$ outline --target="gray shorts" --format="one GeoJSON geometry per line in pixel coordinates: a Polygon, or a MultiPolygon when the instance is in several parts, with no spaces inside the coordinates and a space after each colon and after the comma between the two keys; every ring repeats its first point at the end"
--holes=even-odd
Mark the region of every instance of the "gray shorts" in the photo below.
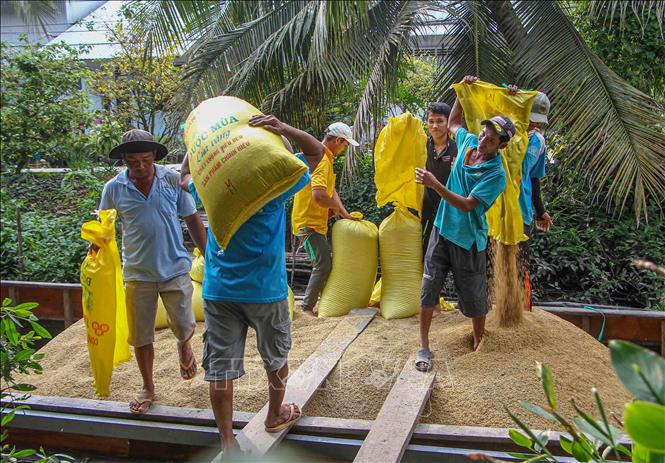
{"type": "Polygon", "coordinates": [[[433,307],[439,303],[439,295],[449,271],[453,274],[454,284],[459,300],[459,308],[466,317],[479,317],[485,315],[489,309],[487,293],[486,251],[478,252],[475,243],[469,251],[453,243],[441,236],[437,227],[433,227],[426,252],[420,302],[422,308],[433,307]]]}
{"type": "Polygon", "coordinates": [[[202,365],[206,372],[204,379],[208,381],[215,381],[235,379],[244,375],[244,354],[247,329],[251,326],[256,332],[258,350],[262,358],[266,371],[276,371],[286,363],[291,344],[291,321],[289,317],[288,299],[277,302],[269,303],[251,303],[204,300],[205,330],[203,334],[204,347],[202,365]]]}
{"type": "Polygon", "coordinates": [[[196,324],[191,304],[193,291],[191,279],[187,273],[163,282],[125,281],[125,294],[129,332],[128,343],[135,347],[141,347],[154,342],[155,320],[158,302],[160,296],[167,313],[167,321],[170,328],[179,341],[185,341],[193,334],[196,324]]]}

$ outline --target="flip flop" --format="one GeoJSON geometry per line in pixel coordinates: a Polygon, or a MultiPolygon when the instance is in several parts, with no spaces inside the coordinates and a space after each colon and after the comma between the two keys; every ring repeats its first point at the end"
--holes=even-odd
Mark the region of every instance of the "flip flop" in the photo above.
{"type": "Polygon", "coordinates": [[[140,399],[137,397],[135,397],[134,400],[138,405],[136,409],[132,407],[130,402],[130,412],[134,414],[144,414],[148,412],[149,411],[154,400],[154,398],[150,398],[140,399]],[[148,404],[148,406],[144,411],[140,411],[140,409],[144,404],[148,404]]]}
{"type": "MultiPolygon", "coordinates": [[[[190,350],[191,356],[189,361],[187,364],[183,363],[183,358],[184,354],[182,345],[179,342],[178,346],[178,350],[180,369],[180,374],[182,379],[187,380],[191,380],[196,376],[197,372],[195,356],[190,344],[190,350]],[[194,371],[190,378],[187,375],[187,371],[188,371],[194,366],[194,371]]],[[[188,340],[183,342],[182,344],[190,343],[191,335],[188,340]]]]}
{"type": "Polygon", "coordinates": [[[295,413],[297,405],[294,403],[290,403],[292,404],[288,404],[290,410],[288,419],[285,421],[275,426],[271,427],[265,427],[265,431],[271,433],[275,433],[287,428],[291,426],[301,418],[302,413],[298,407],[298,414],[295,413]]]}
{"type": "Polygon", "coordinates": [[[429,372],[432,368],[432,354],[430,350],[422,348],[417,353],[415,363],[415,368],[419,371],[424,372],[429,372]]]}

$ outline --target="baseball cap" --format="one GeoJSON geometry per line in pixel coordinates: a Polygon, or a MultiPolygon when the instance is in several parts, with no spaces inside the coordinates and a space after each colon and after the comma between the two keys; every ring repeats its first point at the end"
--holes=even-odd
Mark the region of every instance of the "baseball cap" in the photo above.
{"type": "Polygon", "coordinates": [[[481,121],[481,124],[486,125],[491,125],[495,129],[497,133],[503,141],[507,142],[514,136],[516,131],[515,127],[513,123],[507,116],[499,115],[500,116],[495,116],[490,119],[481,121]]]}
{"type": "Polygon", "coordinates": [[[541,92],[537,92],[537,94],[533,102],[531,110],[530,119],[531,122],[540,123],[548,123],[548,115],[550,108],[550,102],[546,94],[541,92]]]}
{"type": "Polygon", "coordinates": [[[351,145],[355,146],[359,146],[359,144],[356,140],[352,138],[352,131],[350,127],[346,124],[342,122],[335,122],[329,126],[326,130],[326,135],[334,137],[342,138],[348,141],[351,145]]]}

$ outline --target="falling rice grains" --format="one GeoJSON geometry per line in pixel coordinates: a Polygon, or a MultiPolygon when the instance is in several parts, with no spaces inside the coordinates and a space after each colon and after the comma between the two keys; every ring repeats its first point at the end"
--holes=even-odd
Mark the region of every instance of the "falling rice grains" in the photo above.
{"type": "Polygon", "coordinates": [[[492,247],[493,251],[494,279],[493,277],[495,305],[495,313],[500,327],[508,327],[515,326],[522,322],[523,318],[523,289],[519,278],[517,261],[518,245],[507,245],[496,241],[492,247]]]}

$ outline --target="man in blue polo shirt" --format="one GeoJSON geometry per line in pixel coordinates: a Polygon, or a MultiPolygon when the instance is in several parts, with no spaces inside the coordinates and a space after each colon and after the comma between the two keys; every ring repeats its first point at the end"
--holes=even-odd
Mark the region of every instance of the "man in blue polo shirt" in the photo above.
{"type": "MultiPolygon", "coordinates": [[[[484,332],[485,316],[488,311],[486,266],[487,226],[485,214],[505,188],[506,176],[498,150],[504,148],[515,133],[515,125],[505,116],[496,116],[482,122],[484,128],[479,135],[470,134],[462,125],[463,113],[460,103],[456,99],[449,118],[449,132],[457,142],[458,155],[453,167],[446,187],[440,183],[432,173],[422,169],[416,169],[416,181],[436,191],[442,199],[438,209],[426,254],[422,287],[420,323],[421,347],[416,356],[416,368],[421,371],[430,371],[432,363],[428,336],[433,312],[438,302],[440,292],[449,271],[452,272],[461,312],[472,319],[473,331],[473,350],[477,349],[484,332]]],[[[479,78],[472,76],[466,76],[463,84],[472,85],[479,78]]]]}
{"type": "Polygon", "coordinates": [[[158,298],[161,297],[168,315],[169,325],[177,339],[181,378],[188,380],[196,375],[196,362],[190,343],[196,325],[191,306],[193,287],[188,273],[191,267],[191,259],[184,246],[179,217],[184,219],[194,243],[203,251],[206,247],[205,230],[196,209],[193,198],[179,188],[179,176],[177,172],[154,163],[167,155],[167,147],[154,141],[151,133],[134,128],[123,135],[122,142],[109,153],[110,159],[122,159],[127,168],[104,185],[99,209],[115,209],[122,224],[122,242],[123,274],[129,331],[128,343],[133,346],[143,381],[143,388],[129,404],[132,413],[146,413],[155,399],[153,376],[154,348],[154,329],[158,298]]]}
{"type": "MultiPolygon", "coordinates": [[[[203,287],[204,311],[205,321],[203,366],[206,371],[205,380],[209,382],[210,399],[225,456],[238,450],[238,444],[233,433],[232,421],[233,409],[233,381],[244,374],[243,359],[248,326],[256,331],[258,349],[263,361],[269,383],[269,407],[264,429],[269,432],[277,432],[288,427],[300,418],[301,412],[297,404],[283,404],[288,372],[288,353],[291,347],[291,340],[285,255],[286,212],[284,202],[311,181],[307,171],[300,180],[288,191],[270,202],[241,226],[233,236],[225,250],[221,251],[209,228],[203,287]]],[[[323,156],[324,147],[317,139],[280,121],[273,116],[259,115],[252,118],[249,124],[292,139],[302,148],[303,153],[296,155],[313,171],[323,156]]],[[[181,169],[181,186],[198,199],[186,156],[181,169]]]]}

